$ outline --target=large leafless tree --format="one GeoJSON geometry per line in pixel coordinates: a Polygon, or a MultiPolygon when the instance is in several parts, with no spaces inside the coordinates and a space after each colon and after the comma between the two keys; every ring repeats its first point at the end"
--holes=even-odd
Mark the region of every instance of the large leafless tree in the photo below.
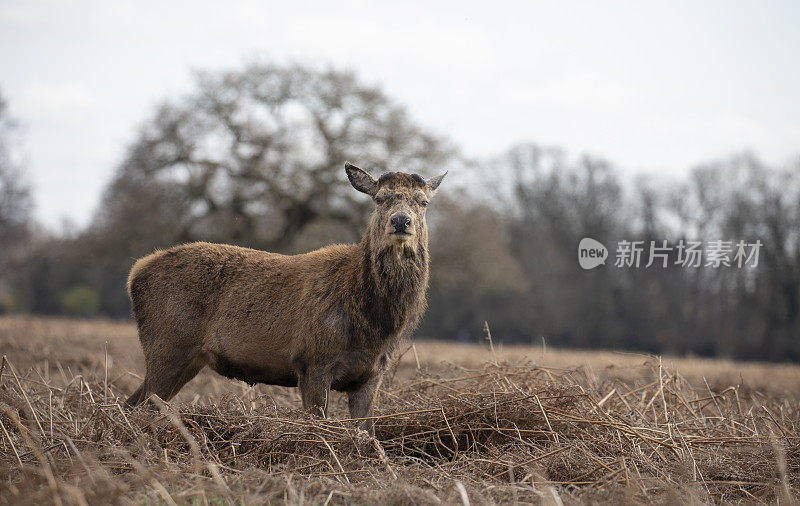
{"type": "Polygon", "coordinates": [[[279,250],[291,249],[296,238],[314,224],[324,240],[355,238],[364,220],[368,203],[350,190],[342,171],[344,160],[351,160],[376,172],[401,169],[428,175],[447,167],[454,159],[454,152],[447,143],[413,123],[404,109],[389,99],[379,88],[360,82],[353,73],[297,66],[253,65],[239,71],[197,74],[196,90],[181,100],[164,103],[138,134],[106,195],[101,222],[116,228],[151,214],[150,225],[175,228],[175,240],[211,239],[279,250]]]}
{"type": "Polygon", "coordinates": [[[31,210],[32,206],[29,189],[23,180],[21,169],[12,157],[12,137],[15,126],[14,122],[10,119],[6,102],[0,94],[0,277],[7,268],[14,258],[22,249],[30,231],[31,210]]]}

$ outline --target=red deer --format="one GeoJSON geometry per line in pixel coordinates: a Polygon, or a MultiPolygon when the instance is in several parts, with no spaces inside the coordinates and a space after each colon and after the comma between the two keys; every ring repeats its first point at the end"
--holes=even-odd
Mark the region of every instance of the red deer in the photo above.
{"type": "MultiPolygon", "coordinates": [[[[429,270],[428,233],[425,216],[426,206],[447,173],[426,180],[417,174],[387,173],[377,179],[347,162],[344,167],[352,187],[372,197],[375,207],[366,230],[359,244],[334,245],[300,255],[285,255],[233,246],[201,242],[187,244],[156,252],[135,262],[126,285],[146,362],[146,377],[138,390],[126,401],[130,407],[142,403],[153,393],[168,401],[206,365],[221,375],[247,382],[299,387],[305,409],[326,417],[329,389],[347,392],[351,417],[368,418],[389,357],[402,335],[412,332],[425,310],[429,270]]],[[[367,418],[360,426],[373,433],[373,421],[367,418]]]]}

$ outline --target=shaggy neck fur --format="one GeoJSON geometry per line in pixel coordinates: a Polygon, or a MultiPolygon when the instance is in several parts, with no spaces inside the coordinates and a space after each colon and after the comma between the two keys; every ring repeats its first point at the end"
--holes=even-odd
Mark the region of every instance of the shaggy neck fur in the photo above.
{"type": "Polygon", "coordinates": [[[413,330],[424,312],[426,304],[425,293],[428,284],[429,264],[427,233],[424,223],[420,224],[415,239],[406,243],[396,243],[387,237],[378,223],[377,217],[373,216],[370,225],[358,247],[358,253],[360,268],[356,284],[359,288],[364,327],[364,338],[381,341],[400,337],[402,333],[413,330]]]}

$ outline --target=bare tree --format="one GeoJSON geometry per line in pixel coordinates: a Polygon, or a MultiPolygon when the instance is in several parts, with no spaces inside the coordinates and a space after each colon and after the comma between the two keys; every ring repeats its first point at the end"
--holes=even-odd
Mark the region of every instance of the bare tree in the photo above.
{"type": "Polygon", "coordinates": [[[32,208],[29,187],[23,182],[21,170],[13,159],[11,151],[11,136],[15,127],[14,122],[8,117],[7,104],[0,94],[0,277],[21,250],[29,235],[29,228],[32,208]]]}
{"type": "Polygon", "coordinates": [[[401,169],[426,174],[439,171],[454,160],[454,151],[445,142],[413,123],[403,108],[389,100],[378,88],[360,83],[352,73],[296,66],[252,65],[241,71],[197,74],[197,90],[183,99],[162,105],[152,120],[141,129],[106,196],[101,222],[114,227],[115,218],[142,214],[126,212],[121,206],[141,207],[142,198],[125,198],[135,193],[140,195],[169,193],[174,212],[182,216],[174,222],[176,240],[211,239],[279,250],[291,249],[296,238],[316,222],[318,230],[334,229],[337,240],[356,238],[369,202],[352,196],[340,167],[348,158],[376,172],[401,169]]]}
{"type": "Polygon", "coordinates": [[[520,310],[528,319],[526,332],[529,338],[537,339],[542,335],[555,338],[557,342],[587,346],[597,343],[611,344],[609,336],[620,336],[612,327],[616,310],[614,292],[616,281],[606,268],[585,272],[578,267],[575,257],[578,243],[585,236],[605,242],[615,237],[623,222],[619,208],[622,191],[615,172],[605,161],[585,156],[577,160],[569,160],[561,150],[541,147],[534,144],[522,144],[514,147],[494,162],[494,168],[504,174],[513,183],[509,189],[512,205],[509,226],[512,248],[527,277],[527,292],[520,310]]]}
{"type": "Polygon", "coordinates": [[[23,262],[30,237],[32,203],[28,186],[24,182],[22,172],[12,153],[12,138],[16,125],[9,117],[6,103],[0,93],[0,312],[17,308],[20,304],[13,292],[16,274],[23,262]]]}

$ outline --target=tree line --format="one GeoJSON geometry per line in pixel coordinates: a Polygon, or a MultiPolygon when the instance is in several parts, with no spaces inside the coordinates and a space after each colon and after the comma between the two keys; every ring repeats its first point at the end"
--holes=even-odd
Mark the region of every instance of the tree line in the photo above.
{"type": "Polygon", "coordinates": [[[163,102],[136,132],[103,195],[91,223],[76,231],[47,232],[32,220],[30,192],[10,146],[14,125],[0,99],[0,311],[124,318],[130,314],[124,282],[133,260],[158,248],[200,239],[288,253],[302,252],[331,243],[357,241],[372,207],[368,198],[351,190],[341,168],[347,159],[377,174],[398,169],[430,176],[449,168],[451,176],[430,210],[432,275],[428,312],[417,335],[472,341],[482,339],[484,322],[489,322],[493,337],[508,342],[540,343],[542,338],[554,346],[625,349],[777,360],[800,360],[800,169],[800,160],[785,167],[769,167],[747,152],[695,167],[685,179],[673,181],[641,176],[630,182],[610,162],[590,156],[574,157],[557,148],[523,142],[490,159],[468,160],[452,141],[419,125],[399,103],[350,72],[301,66],[260,64],[225,72],[198,73],[192,93],[163,102]],[[761,244],[757,265],[686,266],[676,245],[694,241],[761,244]],[[668,246],[651,267],[620,264],[616,258],[620,241],[641,243],[645,260],[652,245],[668,246]],[[609,248],[606,263],[588,271],[578,264],[578,244],[588,236],[609,248]]]}

